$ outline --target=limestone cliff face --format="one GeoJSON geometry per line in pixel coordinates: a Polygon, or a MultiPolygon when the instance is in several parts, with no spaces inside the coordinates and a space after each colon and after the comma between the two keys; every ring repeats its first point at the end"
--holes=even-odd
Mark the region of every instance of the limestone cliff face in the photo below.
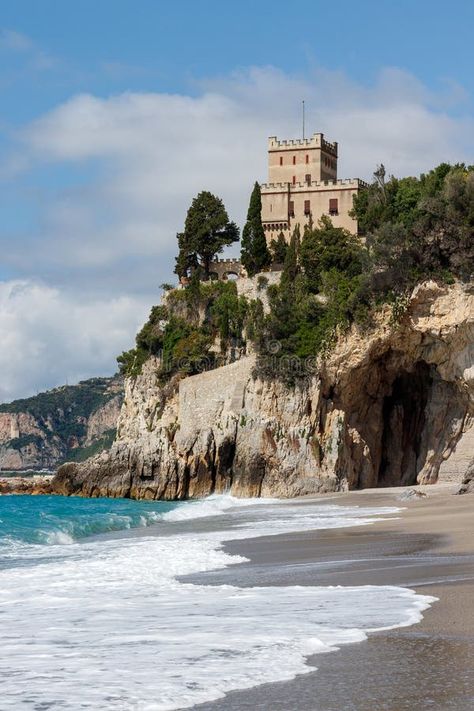
{"type": "Polygon", "coordinates": [[[264,382],[252,377],[254,362],[250,355],[218,369],[160,387],[156,375],[157,363],[150,359],[139,378],[127,381],[116,441],[110,450],[82,464],[63,465],[52,485],[58,493],[170,499],[201,496],[214,492],[229,491],[238,496],[289,496],[359,487],[436,482],[439,476],[461,480],[467,467],[474,429],[474,286],[456,284],[445,288],[430,282],[416,288],[402,318],[394,325],[389,307],[378,316],[377,325],[366,334],[354,330],[340,338],[333,353],[319,365],[316,375],[302,386],[289,387],[278,381],[264,382]]]}
{"type": "Polygon", "coordinates": [[[110,445],[114,435],[123,397],[123,386],[121,378],[95,378],[72,386],[66,386],[22,400],[0,405],[0,471],[11,471],[53,469],[69,458],[86,458],[88,454],[110,445]]]}
{"type": "Polygon", "coordinates": [[[0,413],[0,470],[16,470],[50,468],[61,458],[61,443],[52,433],[49,427],[42,428],[35,415],[25,412],[0,413]],[[45,447],[45,439],[49,439],[49,447],[45,447]]]}

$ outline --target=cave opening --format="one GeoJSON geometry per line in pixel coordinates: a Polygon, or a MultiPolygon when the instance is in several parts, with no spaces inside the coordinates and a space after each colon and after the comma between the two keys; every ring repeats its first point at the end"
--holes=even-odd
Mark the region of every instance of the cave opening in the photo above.
{"type": "Polygon", "coordinates": [[[433,386],[433,371],[427,363],[420,361],[414,367],[412,371],[402,371],[393,382],[390,395],[384,398],[382,414],[383,424],[381,447],[381,456],[378,477],[378,486],[399,486],[416,484],[418,475],[424,464],[422,453],[422,440],[426,422],[427,406],[433,386]]]}

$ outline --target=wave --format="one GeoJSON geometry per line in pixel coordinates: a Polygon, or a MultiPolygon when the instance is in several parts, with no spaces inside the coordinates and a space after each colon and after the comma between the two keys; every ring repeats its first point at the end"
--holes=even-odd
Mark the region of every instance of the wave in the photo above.
{"type": "Polygon", "coordinates": [[[260,498],[256,499],[240,498],[235,497],[229,494],[219,495],[215,494],[199,500],[188,501],[178,504],[176,508],[169,512],[162,515],[162,519],[168,521],[183,521],[201,518],[212,517],[221,515],[230,509],[235,509],[241,507],[258,506],[274,504],[278,504],[280,500],[272,498],[260,498]]]}
{"type": "Polygon", "coordinates": [[[328,587],[294,586],[241,588],[235,585],[204,586],[183,582],[183,576],[235,565],[247,559],[223,551],[225,540],[274,535],[284,532],[367,524],[400,511],[395,507],[375,508],[345,507],[315,502],[296,503],[234,499],[227,496],[183,503],[165,511],[150,504],[149,513],[160,517],[158,529],[162,534],[136,537],[89,539],[76,546],[56,546],[62,557],[45,559],[40,566],[3,570],[1,588],[3,673],[2,711],[53,707],[75,711],[79,699],[83,709],[107,708],[111,711],[173,711],[222,697],[229,691],[289,679],[315,669],[306,663],[309,655],[331,651],[343,645],[362,641],[373,631],[412,625],[435,599],[395,586],[328,587]],[[199,531],[186,532],[180,523],[200,518],[199,531]],[[204,517],[209,517],[208,531],[205,526],[204,517]]]}
{"type": "Polygon", "coordinates": [[[87,499],[76,497],[45,496],[40,498],[25,496],[0,497],[0,546],[7,547],[14,541],[26,544],[57,545],[69,545],[93,535],[123,531],[152,525],[161,520],[161,516],[177,504],[161,502],[140,502],[116,499],[87,499]]]}

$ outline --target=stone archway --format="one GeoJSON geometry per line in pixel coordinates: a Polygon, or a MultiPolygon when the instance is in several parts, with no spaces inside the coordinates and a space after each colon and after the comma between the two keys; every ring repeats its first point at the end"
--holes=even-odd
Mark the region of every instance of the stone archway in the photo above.
{"type": "Polygon", "coordinates": [[[243,266],[239,259],[219,259],[211,262],[210,267],[211,272],[216,275],[217,279],[222,281],[227,279],[231,274],[235,278],[239,278],[244,272],[243,266]]]}

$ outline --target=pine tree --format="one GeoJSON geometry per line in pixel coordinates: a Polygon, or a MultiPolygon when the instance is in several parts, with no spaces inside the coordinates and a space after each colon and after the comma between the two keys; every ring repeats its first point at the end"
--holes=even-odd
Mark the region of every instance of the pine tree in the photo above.
{"type": "Polygon", "coordinates": [[[190,267],[195,267],[200,259],[204,272],[205,279],[209,277],[210,265],[215,256],[222,251],[224,246],[228,246],[239,239],[239,230],[234,222],[230,222],[222,200],[207,191],[203,191],[194,198],[186,216],[184,232],[178,234],[179,253],[175,270],[180,276],[190,267]]]}
{"type": "Polygon", "coordinates": [[[271,255],[267,247],[266,239],[261,220],[261,193],[259,184],[256,181],[251,196],[247,216],[247,221],[244,227],[242,235],[241,256],[241,261],[250,277],[261,271],[271,263],[271,255]]]}

